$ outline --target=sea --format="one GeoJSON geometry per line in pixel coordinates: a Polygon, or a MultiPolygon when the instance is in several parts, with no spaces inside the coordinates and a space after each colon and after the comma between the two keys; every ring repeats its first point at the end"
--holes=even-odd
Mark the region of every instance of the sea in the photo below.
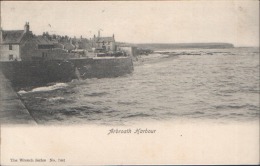
{"type": "Polygon", "coordinates": [[[88,124],[112,126],[116,125],[133,125],[148,122],[168,122],[181,121],[182,123],[189,122],[210,122],[218,124],[232,123],[237,122],[242,123],[255,122],[259,121],[259,48],[230,48],[228,49],[187,49],[157,50],[152,54],[138,56],[134,62],[134,69],[133,73],[119,77],[111,78],[76,80],[66,83],[59,82],[50,84],[42,87],[29,87],[19,90],[19,95],[32,116],[38,124],[49,125],[71,125],[88,124]]]}

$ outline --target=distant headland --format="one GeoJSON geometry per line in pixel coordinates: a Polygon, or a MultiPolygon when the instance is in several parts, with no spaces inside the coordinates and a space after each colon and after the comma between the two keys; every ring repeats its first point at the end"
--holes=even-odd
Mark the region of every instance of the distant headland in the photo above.
{"type": "Polygon", "coordinates": [[[229,48],[233,48],[234,46],[233,44],[229,43],[140,43],[138,44],[128,44],[135,46],[139,48],[155,50],[162,49],[191,49],[195,48],[208,49],[216,49],[229,48]]]}

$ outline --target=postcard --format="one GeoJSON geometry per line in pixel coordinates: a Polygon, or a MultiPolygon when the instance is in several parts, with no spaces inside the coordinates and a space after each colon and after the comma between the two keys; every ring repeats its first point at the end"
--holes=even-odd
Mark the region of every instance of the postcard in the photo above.
{"type": "Polygon", "coordinates": [[[0,94],[1,150],[0,159],[1,165],[9,166],[90,165],[149,165],[226,164],[259,164],[259,1],[248,0],[244,1],[203,1],[1,1],[0,58],[0,94]]]}

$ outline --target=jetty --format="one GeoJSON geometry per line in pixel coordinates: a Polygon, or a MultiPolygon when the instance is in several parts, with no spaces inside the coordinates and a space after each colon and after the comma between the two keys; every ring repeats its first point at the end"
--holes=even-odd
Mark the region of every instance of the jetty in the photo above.
{"type": "Polygon", "coordinates": [[[1,125],[16,124],[25,124],[35,125],[37,124],[35,120],[32,117],[20,99],[18,95],[13,89],[11,85],[11,82],[3,75],[1,71],[0,72],[0,123],[1,125]]]}

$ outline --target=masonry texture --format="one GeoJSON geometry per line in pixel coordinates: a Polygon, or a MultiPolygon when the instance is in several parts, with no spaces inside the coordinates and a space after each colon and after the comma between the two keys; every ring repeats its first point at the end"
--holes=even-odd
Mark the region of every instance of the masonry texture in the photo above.
{"type": "Polygon", "coordinates": [[[37,124],[34,120],[29,113],[29,112],[19,98],[17,94],[12,88],[11,83],[5,77],[0,70],[0,124],[31,124],[35,125],[37,124]]]}

